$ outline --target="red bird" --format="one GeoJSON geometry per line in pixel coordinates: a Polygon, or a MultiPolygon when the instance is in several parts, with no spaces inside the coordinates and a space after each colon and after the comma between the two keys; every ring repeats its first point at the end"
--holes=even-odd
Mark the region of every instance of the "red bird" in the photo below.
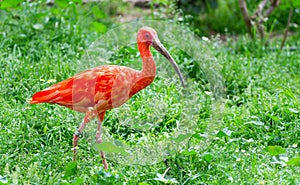
{"type": "MultiPolygon", "coordinates": [[[[33,95],[30,104],[47,103],[62,105],[76,111],[85,113],[85,116],[80,126],[73,136],[73,160],[76,161],[76,153],[79,137],[85,127],[93,118],[97,117],[98,121],[96,136],[96,143],[102,143],[101,130],[106,110],[112,109],[120,106],[135,94],[149,85],[154,80],[156,73],[156,66],[150,50],[150,46],[154,47],[159,52],[168,59],[173,66],[180,78],[183,87],[185,84],[183,77],[176,63],[164,46],[159,41],[156,31],[149,27],[142,27],[138,32],[137,39],[138,47],[142,60],[142,70],[138,71],[124,66],[108,65],[100,66],[80,73],[68,79],[53,85],[43,90],[38,92],[33,95]]],[[[104,152],[100,151],[101,156],[104,169],[108,168],[104,152]]]]}

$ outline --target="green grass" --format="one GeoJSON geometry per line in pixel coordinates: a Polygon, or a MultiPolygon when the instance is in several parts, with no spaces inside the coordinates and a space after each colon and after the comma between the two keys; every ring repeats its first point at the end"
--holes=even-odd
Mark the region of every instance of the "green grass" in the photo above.
{"type": "MultiPolygon", "coordinates": [[[[90,123],[79,144],[78,162],[72,163],[72,137],[83,115],[63,107],[48,104],[30,105],[26,103],[33,93],[71,76],[77,72],[80,59],[88,45],[105,30],[94,29],[93,23],[95,19],[109,29],[114,24],[107,18],[95,18],[92,13],[86,16],[92,6],[77,7],[71,4],[63,9],[57,6],[47,7],[40,3],[25,4],[9,11],[0,9],[0,133],[0,184],[165,184],[300,184],[300,158],[299,142],[300,136],[300,58],[299,51],[283,50],[280,54],[277,50],[280,44],[279,40],[271,41],[272,50],[261,46],[259,42],[251,41],[245,36],[239,36],[236,41],[231,40],[225,44],[213,39],[211,47],[221,67],[221,72],[226,86],[225,107],[220,119],[221,126],[217,134],[205,148],[198,148],[205,139],[199,135],[205,133],[213,114],[211,107],[213,101],[207,89],[207,81],[204,74],[195,74],[199,68],[184,62],[193,60],[180,50],[172,49],[171,53],[181,66],[190,69],[184,69],[189,78],[189,88],[185,91],[180,85],[166,79],[158,73],[158,77],[155,82],[134,97],[124,106],[108,112],[104,123],[106,131],[129,146],[141,146],[156,147],[150,142],[164,140],[176,128],[176,123],[183,124],[197,123],[197,128],[193,130],[188,147],[168,152],[163,161],[153,165],[126,165],[116,160],[109,160],[110,170],[104,171],[101,163],[101,159],[92,141],[96,127],[95,123],[90,123]],[[185,108],[181,102],[191,99],[185,108]],[[155,109],[161,104],[160,110],[155,109]],[[187,97],[181,97],[184,92],[187,97]],[[146,125],[143,120],[149,120],[146,125]],[[86,21],[82,21],[83,15],[86,21]]],[[[129,61],[139,61],[136,46],[124,47],[110,58],[119,65],[136,66],[129,61]]],[[[298,35],[288,39],[287,46],[299,46],[298,35]]],[[[145,156],[146,161],[150,156],[145,156]]]]}

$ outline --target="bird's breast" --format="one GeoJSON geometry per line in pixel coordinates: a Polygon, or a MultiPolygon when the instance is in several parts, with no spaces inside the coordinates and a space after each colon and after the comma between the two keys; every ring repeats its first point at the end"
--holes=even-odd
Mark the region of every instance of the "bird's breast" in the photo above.
{"type": "MultiPolygon", "coordinates": [[[[110,90],[104,91],[105,92],[110,92],[110,94],[103,94],[105,95],[100,94],[99,97],[107,96],[104,99],[109,99],[109,108],[115,108],[120,106],[130,99],[132,96],[140,91],[150,84],[153,80],[155,76],[142,76],[140,72],[133,70],[129,68],[124,68],[124,70],[121,70],[110,83],[110,90]]],[[[104,98],[98,98],[98,96],[96,92],[95,98],[100,100],[104,100],[102,99],[104,98]]]]}

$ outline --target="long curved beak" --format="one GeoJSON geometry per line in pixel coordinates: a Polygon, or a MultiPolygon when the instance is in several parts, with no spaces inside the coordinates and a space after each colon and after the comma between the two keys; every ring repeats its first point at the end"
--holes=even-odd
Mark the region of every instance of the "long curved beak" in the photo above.
{"type": "Polygon", "coordinates": [[[185,87],[186,86],[185,81],[181,72],[180,71],[180,70],[177,64],[174,60],[173,58],[166,49],[157,38],[153,40],[152,45],[153,47],[167,59],[168,59],[170,63],[171,63],[179,77],[183,87],[185,87]]]}

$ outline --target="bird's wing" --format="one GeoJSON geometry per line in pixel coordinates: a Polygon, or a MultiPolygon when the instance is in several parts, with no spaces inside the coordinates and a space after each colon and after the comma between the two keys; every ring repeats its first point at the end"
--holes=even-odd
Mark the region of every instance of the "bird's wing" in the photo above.
{"type": "Polygon", "coordinates": [[[124,71],[124,69],[130,69],[119,66],[100,66],[95,68],[82,72],[70,78],[58,83],[51,86],[43,90],[36,93],[32,96],[31,104],[42,103],[53,103],[65,106],[69,108],[73,109],[77,107],[85,108],[92,107],[100,101],[108,101],[110,97],[111,91],[114,81],[117,77],[119,75],[120,71],[124,71]]]}

